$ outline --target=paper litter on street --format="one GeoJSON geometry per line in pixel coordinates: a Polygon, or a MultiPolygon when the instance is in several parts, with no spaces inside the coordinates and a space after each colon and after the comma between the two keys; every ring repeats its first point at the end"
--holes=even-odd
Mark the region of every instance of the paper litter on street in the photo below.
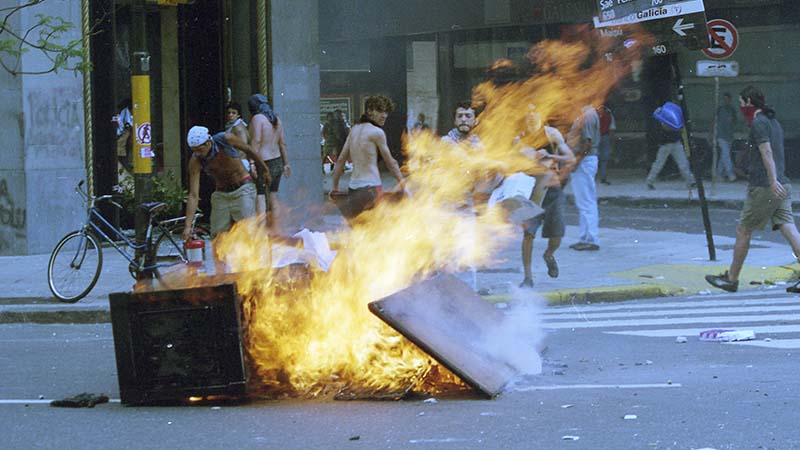
{"type": "Polygon", "coordinates": [[[325,233],[319,232],[313,232],[305,228],[292,236],[302,240],[303,244],[302,248],[293,247],[280,244],[273,244],[272,249],[272,267],[277,268],[284,267],[294,263],[308,264],[317,268],[322,271],[327,272],[336,256],[337,252],[331,250],[325,233]]]}
{"type": "Polygon", "coordinates": [[[754,340],[755,338],[755,333],[751,330],[736,330],[714,329],[704,331],[699,334],[699,338],[701,341],[720,342],[728,342],[754,340]]]}

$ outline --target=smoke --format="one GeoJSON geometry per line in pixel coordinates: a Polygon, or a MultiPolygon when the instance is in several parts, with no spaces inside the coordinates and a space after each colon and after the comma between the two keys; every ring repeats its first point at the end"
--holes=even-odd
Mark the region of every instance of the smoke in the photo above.
{"type": "Polygon", "coordinates": [[[482,345],[484,351],[495,358],[504,362],[518,371],[520,376],[529,375],[536,375],[542,373],[542,362],[540,352],[542,345],[544,334],[541,322],[541,313],[544,302],[538,295],[534,295],[529,291],[513,288],[508,308],[504,312],[504,317],[501,325],[496,333],[486,336],[482,345]]]}

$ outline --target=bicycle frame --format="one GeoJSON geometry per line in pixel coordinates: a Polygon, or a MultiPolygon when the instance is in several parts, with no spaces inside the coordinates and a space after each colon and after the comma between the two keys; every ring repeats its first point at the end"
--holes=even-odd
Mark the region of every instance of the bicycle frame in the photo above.
{"type": "MultiPolygon", "coordinates": [[[[154,226],[166,234],[169,240],[176,249],[180,248],[178,243],[169,234],[166,226],[186,219],[184,217],[179,217],[156,222],[152,215],[148,215],[148,224],[144,240],[141,244],[137,244],[126,236],[123,232],[110,223],[96,208],[96,201],[101,200],[110,200],[115,204],[109,194],[98,197],[91,197],[81,189],[82,182],[75,190],[87,200],[88,204],[86,221],[81,229],[85,233],[91,230],[109,244],[135,267],[136,272],[156,269],[172,265],[172,263],[152,264],[149,253],[152,246],[152,234],[154,226]],[[122,246],[116,243],[121,240],[124,245],[134,250],[133,256],[122,246]],[[137,261],[136,254],[138,250],[144,251],[142,262],[137,261]],[[113,237],[104,232],[101,224],[106,226],[112,232],[113,237]]],[[[194,228],[194,223],[201,214],[195,214],[191,224],[194,228]]],[[[79,250],[74,260],[83,260],[79,250]]]]}

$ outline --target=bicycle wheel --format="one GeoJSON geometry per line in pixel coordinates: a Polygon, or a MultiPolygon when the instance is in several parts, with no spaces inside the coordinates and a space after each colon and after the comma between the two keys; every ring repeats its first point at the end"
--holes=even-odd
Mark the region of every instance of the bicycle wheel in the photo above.
{"type": "Polygon", "coordinates": [[[76,302],[87,295],[95,285],[101,272],[102,262],[102,250],[95,237],[90,233],[78,230],[68,234],[57,244],[51,255],[48,266],[48,282],[50,290],[56,298],[63,302],[72,303],[76,302]]]}

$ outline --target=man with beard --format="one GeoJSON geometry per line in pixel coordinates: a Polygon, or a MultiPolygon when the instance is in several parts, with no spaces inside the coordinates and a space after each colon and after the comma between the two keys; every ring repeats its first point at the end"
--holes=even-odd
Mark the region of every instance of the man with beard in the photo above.
{"type": "Polygon", "coordinates": [[[453,144],[457,144],[467,139],[470,139],[470,143],[474,145],[479,144],[478,136],[470,133],[477,123],[475,110],[469,102],[463,101],[456,104],[454,122],[455,128],[451,129],[441,140],[453,144]]]}
{"type": "Polygon", "coordinates": [[[364,211],[372,208],[382,193],[382,183],[378,165],[378,153],[381,156],[387,168],[399,184],[404,178],[397,162],[392,156],[388,147],[386,135],[383,128],[389,113],[393,110],[394,105],[389,97],[381,96],[371,96],[366,99],[365,106],[366,113],[360,118],[359,123],[352,127],[343,148],[336,161],[332,176],[332,184],[331,197],[346,195],[339,191],[339,182],[345,168],[345,161],[352,160],[353,168],[350,177],[347,206],[342,212],[348,220],[353,219],[364,211]]]}

